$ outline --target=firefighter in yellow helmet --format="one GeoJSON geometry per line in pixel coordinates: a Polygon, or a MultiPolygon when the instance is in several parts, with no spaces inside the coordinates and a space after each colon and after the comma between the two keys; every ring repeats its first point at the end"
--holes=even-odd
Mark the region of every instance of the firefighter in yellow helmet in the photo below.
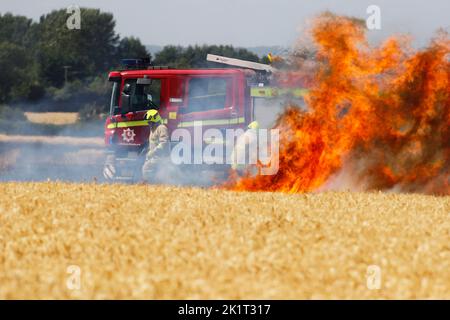
{"type": "Polygon", "coordinates": [[[246,169],[250,169],[254,173],[252,169],[255,164],[246,163],[246,157],[249,161],[252,156],[257,158],[257,154],[248,155],[248,157],[245,156],[248,148],[249,153],[254,152],[258,152],[257,148],[257,144],[259,124],[257,121],[252,121],[247,127],[247,129],[237,140],[231,155],[231,165],[232,169],[237,171],[242,174],[246,169]]]}
{"type": "Polygon", "coordinates": [[[258,121],[254,121],[252,122],[248,125],[248,129],[252,129],[256,130],[259,129],[259,125],[258,121]]]}
{"type": "Polygon", "coordinates": [[[162,119],[158,111],[159,110],[151,109],[146,113],[145,118],[148,122],[150,129],[149,139],[148,144],[148,150],[146,155],[146,159],[142,169],[142,173],[143,179],[147,181],[155,179],[155,175],[157,167],[163,160],[169,156],[169,137],[168,128],[162,123],[162,119]]]}

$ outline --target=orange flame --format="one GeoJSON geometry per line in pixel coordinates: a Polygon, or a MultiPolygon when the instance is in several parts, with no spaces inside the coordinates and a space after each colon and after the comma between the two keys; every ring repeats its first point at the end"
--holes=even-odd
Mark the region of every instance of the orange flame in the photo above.
{"type": "Polygon", "coordinates": [[[290,105],[277,121],[275,127],[280,130],[279,172],[270,176],[255,176],[233,177],[227,186],[235,190],[299,192],[349,187],[343,183],[336,182],[344,171],[351,177],[352,185],[358,185],[361,190],[385,190],[394,188],[400,191],[450,195],[449,180],[450,148],[450,43],[448,34],[441,32],[426,49],[414,53],[403,37],[391,38],[378,48],[371,48],[366,41],[363,26],[353,19],[325,13],[317,18],[312,29],[312,36],[317,45],[317,67],[313,77],[313,85],[306,99],[307,111],[290,105]]]}

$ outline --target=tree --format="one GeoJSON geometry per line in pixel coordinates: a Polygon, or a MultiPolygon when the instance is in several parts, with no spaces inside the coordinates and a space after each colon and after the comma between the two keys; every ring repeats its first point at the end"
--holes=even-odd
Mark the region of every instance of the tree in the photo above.
{"type": "Polygon", "coordinates": [[[151,57],[138,38],[126,37],[120,40],[114,29],[115,23],[112,14],[100,12],[100,10],[81,8],[81,29],[68,29],[66,20],[72,15],[66,9],[56,10],[41,17],[39,23],[34,23],[31,19],[21,16],[15,16],[9,13],[0,16],[0,71],[2,75],[0,79],[0,102],[21,102],[25,100],[37,100],[45,94],[50,98],[46,105],[70,103],[73,108],[77,108],[88,100],[92,101],[103,100],[109,93],[105,93],[104,86],[105,81],[109,92],[109,83],[105,80],[107,71],[119,65],[121,58],[134,57],[151,57]],[[85,89],[74,92],[75,84],[79,84],[85,89]],[[100,91],[98,83],[103,83],[100,91]],[[64,94],[68,92],[73,95],[64,94]]]}
{"type": "Polygon", "coordinates": [[[147,58],[147,57],[151,59],[151,54],[147,50],[145,46],[141,44],[140,40],[136,38],[132,37],[126,37],[121,39],[117,48],[117,62],[124,58],[147,58]]]}
{"type": "Polygon", "coordinates": [[[217,63],[205,61],[208,53],[246,60],[257,62],[260,62],[258,56],[247,50],[242,48],[235,48],[230,45],[219,45],[221,46],[213,45],[196,46],[198,45],[185,48],[178,46],[166,46],[158,53],[156,55],[153,63],[156,65],[162,65],[177,68],[200,68],[217,67],[217,63]]]}
{"type": "Polygon", "coordinates": [[[14,98],[27,98],[32,90],[37,81],[37,73],[32,58],[28,54],[27,49],[14,43],[4,42],[0,42],[0,103],[6,102],[14,98]]]}
{"type": "Polygon", "coordinates": [[[34,39],[32,36],[30,31],[34,25],[31,19],[23,16],[15,16],[7,12],[4,16],[0,14],[0,42],[6,42],[15,44],[23,47],[30,48],[34,45],[34,39]]]}
{"type": "Polygon", "coordinates": [[[0,16],[0,103],[6,102],[12,99],[30,98],[35,98],[41,94],[37,79],[38,71],[38,67],[32,56],[35,42],[32,31],[36,24],[30,19],[23,16],[16,16],[9,13],[0,16]]]}
{"type": "Polygon", "coordinates": [[[98,9],[93,9],[81,8],[81,29],[67,29],[66,22],[70,14],[68,14],[65,9],[54,11],[41,17],[39,24],[39,36],[37,48],[37,59],[41,67],[42,76],[53,86],[61,87],[65,80],[65,68],[69,68],[68,73],[70,76],[70,80],[79,79],[84,79],[89,76],[94,76],[100,73],[107,71],[114,62],[116,55],[116,49],[119,37],[114,31],[115,22],[111,13],[103,13],[98,9]]]}

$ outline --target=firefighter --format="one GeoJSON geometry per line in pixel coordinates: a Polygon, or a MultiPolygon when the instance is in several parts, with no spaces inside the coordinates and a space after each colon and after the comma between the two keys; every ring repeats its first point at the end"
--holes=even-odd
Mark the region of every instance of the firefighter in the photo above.
{"type": "MultiPolygon", "coordinates": [[[[245,157],[245,154],[248,146],[255,144],[256,145],[256,149],[248,148],[249,152],[257,152],[257,138],[259,126],[258,121],[254,121],[249,124],[245,133],[244,133],[237,139],[236,144],[231,155],[231,165],[232,169],[237,171],[238,173],[243,174],[247,168],[251,173],[256,174],[256,169],[255,164],[249,164],[251,165],[245,163],[246,158],[250,159],[250,154],[249,157],[245,157]],[[241,160],[244,160],[244,163],[239,163],[239,154],[244,156],[241,160]]],[[[258,155],[255,153],[254,157],[258,155]]]]}
{"type": "Polygon", "coordinates": [[[146,159],[142,169],[142,175],[144,180],[148,181],[155,178],[155,174],[157,169],[157,166],[165,160],[169,155],[169,137],[168,128],[162,123],[162,119],[158,111],[153,108],[146,113],[145,118],[148,122],[150,129],[149,139],[148,144],[148,150],[146,155],[146,159]]]}

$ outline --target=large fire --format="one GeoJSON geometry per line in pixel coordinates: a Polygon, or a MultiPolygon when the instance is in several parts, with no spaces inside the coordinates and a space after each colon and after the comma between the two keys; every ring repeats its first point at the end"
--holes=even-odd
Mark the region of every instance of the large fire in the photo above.
{"type": "Polygon", "coordinates": [[[366,41],[363,25],[356,20],[327,13],[320,16],[315,20],[311,33],[317,48],[312,88],[306,99],[307,111],[291,106],[280,116],[275,125],[280,131],[279,172],[274,175],[247,176],[233,179],[229,186],[235,190],[296,192],[336,189],[369,190],[392,190],[450,195],[449,180],[450,152],[450,42],[447,32],[439,32],[427,48],[417,51],[411,49],[406,38],[402,37],[391,38],[379,47],[373,48],[366,41]]]}

